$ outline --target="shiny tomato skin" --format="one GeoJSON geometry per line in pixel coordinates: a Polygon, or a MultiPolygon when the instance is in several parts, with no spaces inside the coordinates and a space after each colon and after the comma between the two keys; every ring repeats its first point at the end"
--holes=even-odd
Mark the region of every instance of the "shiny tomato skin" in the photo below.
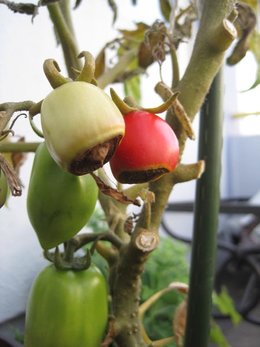
{"type": "Polygon", "coordinates": [[[93,265],[87,270],[78,271],[66,270],[68,271],[57,270],[53,264],[45,268],[36,278],[31,289],[27,305],[25,331],[25,347],[100,347],[107,324],[108,314],[107,291],[106,283],[104,278],[100,271],[93,265]]]}
{"type": "MultiPolygon", "coordinates": [[[[41,122],[46,144],[51,155],[56,162],[65,170],[77,175],[89,173],[93,171],[85,162],[87,152],[94,147],[110,140],[120,138],[124,135],[125,127],[123,116],[112,100],[103,90],[92,84],[81,81],[73,81],[62,85],[55,89],[43,100],[41,108],[41,122]],[[75,167],[75,161],[77,164],[77,170],[75,167]]],[[[108,158],[114,151],[113,147],[112,153],[108,152],[108,158]]],[[[108,159],[106,156],[104,164],[108,159]]]]}
{"type": "Polygon", "coordinates": [[[125,135],[117,148],[115,153],[110,162],[112,172],[119,182],[124,183],[133,183],[131,182],[123,182],[120,178],[122,172],[134,172],[164,168],[168,172],[173,171],[177,164],[179,159],[179,147],[178,140],[174,132],[167,122],[158,116],[148,112],[139,110],[128,113],[124,117],[126,126],[125,135]]]}
{"type": "Polygon", "coordinates": [[[30,221],[37,235],[42,248],[47,249],[55,247],[71,238],[85,226],[95,209],[98,193],[97,185],[91,175],[76,176],[65,171],[53,160],[49,153],[45,143],[41,143],[37,149],[32,169],[29,185],[27,199],[27,210],[30,221]]]}

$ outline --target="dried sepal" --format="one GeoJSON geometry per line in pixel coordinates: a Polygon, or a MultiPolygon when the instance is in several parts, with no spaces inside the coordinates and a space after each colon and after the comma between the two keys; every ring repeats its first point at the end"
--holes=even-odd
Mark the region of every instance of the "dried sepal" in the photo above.
{"type": "Polygon", "coordinates": [[[47,59],[44,61],[43,68],[44,72],[50,84],[54,89],[70,81],[69,79],[64,77],[60,72],[60,68],[57,62],[53,59],[47,59]]]}
{"type": "Polygon", "coordinates": [[[15,170],[11,165],[5,158],[1,153],[0,156],[0,168],[2,172],[5,176],[7,180],[8,185],[13,196],[21,196],[22,192],[22,185],[20,180],[15,170]]]}
{"type": "Polygon", "coordinates": [[[173,331],[176,343],[178,347],[182,347],[183,345],[184,338],[186,325],[187,315],[187,300],[185,299],[176,309],[173,321],[173,331]]]}
{"type": "Polygon", "coordinates": [[[82,51],[78,56],[78,58],[84,58],[85,62],[84,61],[84,65],[81,71],[76,79],[78,81],[82,81],[90,83],[95,79],[95,60],[93,56],[90,52],[86,51],[82,51]]]}

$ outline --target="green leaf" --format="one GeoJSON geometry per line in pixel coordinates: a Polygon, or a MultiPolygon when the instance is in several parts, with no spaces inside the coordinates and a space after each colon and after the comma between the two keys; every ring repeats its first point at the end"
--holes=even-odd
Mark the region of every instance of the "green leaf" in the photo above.
{"type": "Polygon", "coordinates": [[[215,343],[216,344],[220,347],[231,347],[230,345],[223,334],[223,333],[220,327],[214,322],[212,322],[210,333],[210,338],[211,342],[215,343]]]}
{"type": "Polygon", "coordinates": [[[124,81],[124,91],[126,96],[129,96],[133,98],[138,103],[136,104],[140,104],[141,100],[141,91],[140,84],[141,86],[140,76],[136,76],[124,81]]]}
{"type": "Polygon", "coordinates": [[[149,27],[150,26],[142,22],[138,22],[137,24],[136,22],[136,28],[133,30],[119,29],[120,32],[123,36],[124,40],[126,40],[127,41],[123,43],[126,44],[124,43],[132,44],[130,43],[135,44],[135,41],[139,41],[139,42],[143,41],[145,32],[149,27]]]}
{"type": "Polygon", "coordinates": [[[257,70],[257,74],[255,82],[253,83],[251,87],[244,91],[248,91],[253,89],[259,85],[260,83],[260,65],[259,63],[257,70]]]}
{"type": "Polygon", "coordinates": [[[241,322],[241,317],[239,313],[237,311],[234,305],[234,303],[226,288],[224,286],[219,294],[218,295],[215,291],[212,296],[213,300],[213,302],[219,310],[222,313],[230,316],[231,320],[233,324],[237,324],[241,322]]]}
{"type": "Polygon", "coordinates": [[[105,48],[102,48],[102,49],[97,56],[95,60],[95,77],[96,79],[102,75],[104,73],[106,65],[105,61],[106,59],[105,48]]]}
{"type": "Polygon", "coordinates": [[[172,8],[170,3],[169,0],[160,0],[160,9],[162,14],[166,21],[169,21],[170,20],[170,16],[172,8]]]}
{"type": "Polygon", "coordinates": [[[260,64],[260,32],[254,31],[251,36],[249,42],[249,47],[255,58],[258,64],[260,64]]]}
{"type": "MultiPolygon", "coordinates": [[[[142,287],[141,302],[145,301],[155,293],[164,288],[174,281],[183,282],[188,283],[188,273],[189,271],[186,256],[188,250],[187,246],[170,238],[161,238],[160,244],[156,250],[152,253],[147,262],[142,277],[142,287]]],[[[167,337],[172,335],[172,321],[175,309],[183,300],[184,296],[176,291],[172,291],[162,296],[145,314],[144,319],[145,328],[150,338],[154,340],[167,337]]],[[[168,347],[173,347],[172,342],[168,347]]]]}
{"type": "Polygon", "coordinates": [[[75,2],[74,9],[77,9],[80,5],[82,1],[83,0],[76,0],[75,2]]]}
{"type": "Polygon", "coordinates": [[[251,51],[255,58],[257,65],[257,72],[255,81],[250,88],[245,91],[251,90],[260,84],[260,32],[254,31],[251,36],[249,42],[249,50],[251,51]]]}
{"type": "Polygon", "coordinates": [[[117,17],[117,11],[118,13],[117,9],[117,5],[114,0],[108,0],[108,4],[111,9],[113,13],[113,25],[116,21],[117,17]]]}

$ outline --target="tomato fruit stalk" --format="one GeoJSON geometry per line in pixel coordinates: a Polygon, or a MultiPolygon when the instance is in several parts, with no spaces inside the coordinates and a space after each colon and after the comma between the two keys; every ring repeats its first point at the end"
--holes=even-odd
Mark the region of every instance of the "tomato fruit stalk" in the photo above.
{"type": "Polygon", "coordinates": [[[25,347],[100,347],[103,336],[107,325],[108,313],[107,288],[105,279],[97,267],[92,265],[86,270],[78,271],[66,270],[68,271],[57,270],[53,264],[44,269],[36,278],[31,289],[27,305],[25,331],[25,347]]]}
{"type": "Polygon", "coordinates": [[[37,235],[41,245],[45,249],[50,249],[71,238],[85,226],[94,211],[97,199],[98,189],[94,180],[90,175],[76,176],[62,170],[52,158],[49,153],[45,143],[41,143],[37,149],[35,156],[30,179],[27,200],[27,210],[30,221],[37,235]]]}
{"type": "Polygon", "coordinates": [[[120,183],[141,183],[154,180],[166,173],[172,172],[175,168],[179,159],[179,147],[178,140],[174,132],[167,122],[155,114],[141,110],[135,110],[124,115],[126,129],[124,138],[123,138],[110,162],[111,169],[114,176],[120,183]]]}

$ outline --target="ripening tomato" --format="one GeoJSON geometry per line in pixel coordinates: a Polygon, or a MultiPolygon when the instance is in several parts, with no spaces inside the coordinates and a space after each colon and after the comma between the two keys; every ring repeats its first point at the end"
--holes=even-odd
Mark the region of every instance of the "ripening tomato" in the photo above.
{"type": "Polygon", "coordinates": [[[108,315],[107,284],[105,280],[98,268],[92,265],[86,270],[77,271],[69,270],[64,271],[56,269],[54,265],[49,265],[36,278],[31,289],[27,305],[25,331],[25,347],[100,347],[103,336],[107,325],[108,315]]]}
{"type": "Polygon", "coordinates": [[[122,183],[141,183],[156,179],[166,173],[173,171],[177,164],[179,159],[179,147],[178,140],[173,130],[167,122],[155,114],[141,110],[135,110],[124,115],[125,125],[125,135],[116,150],[110,161],[111,170],[115,178],[122,183]]]}
{"type": "Polygon", "coordinates": [[[104,91],[92,84],[81,81],[72,81],[64,84],[53,90],[44,100],[41,107],[41,122],[46,144],[53,159],[64,169],[76,175],[81,175],[92,172],[101,167],[110,159],[114,152],[116,147],[124,134],[125,128],[124,120],[118,108],[104,91]]]}

